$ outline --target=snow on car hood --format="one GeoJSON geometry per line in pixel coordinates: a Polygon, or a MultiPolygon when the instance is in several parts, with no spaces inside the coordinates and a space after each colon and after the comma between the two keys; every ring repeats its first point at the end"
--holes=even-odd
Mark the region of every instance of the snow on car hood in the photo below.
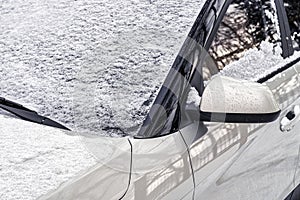
{"type": "Polygon", "coordinates": [[[61,199],[69,200],[78,199],[120,199],[126,192],[129,184],[131,167],[131,155],[132,149],[129,140],[125,138],[97,137],[90,138],[85,136],[82,140],[86,147],[97,159],[98,163],[86,172],[76,177],[65,183],[56,190],[51,192],[46,195],[41,197],[40,199],[54,200],[61,199]]]}
{"type": "Polygon", "coordinates": [[[0,199],[35,199],[48,191],[56,188],[62,183],[84,170],[96,164],[96,160],[91,153],[86,150],[78,136],[72,136],[67,134],[59,129],[43,126],[7,116],[0,115],[0,152],[0,199]]]}
{"type": "Polygon", "coordinates": [[[119,196],[124,194],[128,185],[131,150],[130,144],[126,138],[116,138],[104,137],[90,138],[77,135],[75,133],[41,125],[2,115],[0,117],[0,151],[2,152],[0,156],[0,195],[1,199],[35,199],[48,193],[48,198],[60,196],[54,199],[63,199],[67,198],[71,199],[70,194],[80,198],[80,193],[84,191],[85,195],[119,196]],[[113,184],[120,189],[118,190],[106,188],[109,184],[113,184]],[[69,192],[61,193],[61,188],[63,188],[69,192]],[[59,190],[56,189],[63,183],[64,183],[59,190]],[[80,190],[76,185],[80,184],[80,190]],[[55,193],[51,193],[55,190],[57,190],[55,193]],[[71,133],[76,135],[68,135],[71,133]],[[67,188],[71,185],[73,187],[67,188]]]}

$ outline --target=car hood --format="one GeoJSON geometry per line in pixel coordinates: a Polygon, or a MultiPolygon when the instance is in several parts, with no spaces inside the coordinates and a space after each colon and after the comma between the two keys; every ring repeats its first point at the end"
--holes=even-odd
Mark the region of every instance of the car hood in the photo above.
{"type": "Polygon", "coordinates": [[[83,137],[82,140],[86,147],[94,156],[97,160],[97,164],[92,168],[88,170],[83,174],[62,185],[56,190],[40,198],[41,199],[57,200],[58,199],[68,199],[72,200],[79,199],[96,199],[94,200],[103,199],[120,199],[126,192],[129,184],[131,165],[131,146],[129,140],[126,138],[93,137],[92,137],[83,137]]]}
{"type": "Polygon", "coordinates": [[[1,141],[0,146],[1,153],[0,174],[0,180],[6,180],[1,186],[1,190],[4,198],[11,196],[16,198],[37,199],[101,199],[119,199],[125,192],[128,186],[129,181],[131,158],[131,146],[127,138],[93,137],[81,136],[76,133],[25,121],[19,119],[4,113],[0,115],[0,137],[1,141]]]}

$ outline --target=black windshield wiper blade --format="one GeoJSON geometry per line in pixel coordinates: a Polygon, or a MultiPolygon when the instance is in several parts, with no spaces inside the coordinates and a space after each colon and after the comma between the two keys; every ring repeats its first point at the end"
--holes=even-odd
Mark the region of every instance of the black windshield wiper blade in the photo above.
{"type": "Polygon", "coordinates": [[[0,97],[0,108],[1,108],[15,115],[24,120],[32,122],[49,126],[67,130],[71,131],[70,129],[57,122],[54,121],[46,117],[40,115],[35,111],[29,109],[23,106],[22,105],[12,101],[10,101],[2,97],[0,97]]]}

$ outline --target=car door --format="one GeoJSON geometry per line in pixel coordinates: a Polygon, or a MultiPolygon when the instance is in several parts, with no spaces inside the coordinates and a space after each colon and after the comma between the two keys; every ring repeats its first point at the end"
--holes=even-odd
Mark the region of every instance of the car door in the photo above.
{"type": "Polygon", "coordinates": [[[281,122],[287,115],[299,102],[299,92],[300,85],[297,79],[297,74],[294,68],[292,67],[264,83],[271,88],[279,102],[282,110],[281,114],[277,120],[271,123],[260,125],[252,130],[251,125],[246,125],[248,138],[244,146],[239,149],[236,154],[220,167],[218,171],[214,172],[210,177],[204,180],[199,190],[199,197],[206,199],[284,199],[287,195],[294,187],[294,181],[296,177],[295,172],[295,167],[298,159],[299,141],[299,122],[290,131],[281,131],[281,122]]]}
{"type": "MultiPolygon", "coordinates": [[[[297,158],[295,174],[294,179],[294,185],[295,187],[300,184],[300,142],[298,137],[298,143],[299,147],[298,150],[298,154],[297,158]]],[[[299,113],[297,112],[295,116],[296,117],[298,117],[294,119],[298,121],[295,121],[295,126],[293,128],[294,133],[299,135],[300,129],[300,120],[298,120],[299,118],[299,113]]],[[[295,66],[295,68],[298,73],[298,80],[300,83],[300,63],[297,63],[295,66]]],[[[299,107],[300,104],[299,99],[294,105],[299,107]]]]}
{"type": "Polygon", "coordinates": [[[244,80],[256,81],[269,87],[273,92],[282,110],[280,117],[274,122],[267,124],[206,123],[197,122],[180,130],[189,147],[195,181],[195,199],[283,199],[294,186],[296,168],[298,157],[299,137],[296,133],[298,124],[295,120],[295,128],[288,131],[292,134],[288,136],[281,128],[282,120],[288,118],[287,114],[297,108],[300,92],[299,82],[294,57],[286,58],[291,54],[288,50],[288,43],[285,39],[287,34],[284,30],[282,15],[277,15],[282,8],[277,1],[253,1],[233,0],[227,5],[223,4],[221,14],[215,23],[216,31],[212,30],[210,35],[214,38],[210,48],[209,53],[215,62],[220,74],[244,80]]]}
{"type": "MultiPolygon", "coordinates": [[[[300,6],[300,2],[288,0],[284,0],[282,3],[284,7],[284,12],[285,10],[287,15],[286,20],[286,24],[288,27],[288,32],[291,36],[293,52],[290,54],[294,61],[288,63],[288,65],[293,66],[298,73],[298,80],[300,81],[300,39],[299,34],[300,36],[300,12],[299,14],[300,6]]],[[[289,129],[288,132],[292,134],[288,134],[291,137],[298,134],[298,136],[300,131],[299,124],[298,112],[299,104],[299,99],[293,104],[288,106],[291,114],[292,112],[291,120],[284,118],[287,123],[285,128],[289,129]]],[[[296,167],[295,171],[294,180],[293,178],[294,187],[299,186],[300,180],[300,146],[299,137],[295,139],[295,143],[299,146],[296,146],[293,153],[294,153],[296,161],[295,167],[296,167]]],[[[299,198],[299,196],[294,195],[293,198],[299,198]]]]}
{"type": "Polygon", "coordinates": [[[173,133],[165,136],[150,138],[134,138],[130,139],[132,147],[132,165],[130,185],[126,194],[122,199],[141,199],[145,200],[164,199],[174,200],[179,199],[189,200],[193,199],[193,176],[191,170],[191,165],[186,146],[179,132],[173,133]]]}

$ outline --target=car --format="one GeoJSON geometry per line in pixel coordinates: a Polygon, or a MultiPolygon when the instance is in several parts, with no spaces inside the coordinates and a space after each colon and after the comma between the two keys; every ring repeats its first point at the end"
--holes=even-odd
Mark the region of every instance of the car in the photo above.
{"type": "MultiPolygon", "coordinates": [[[[300,25],[299,2],[285,0],[206,0],[154,101],[150,110],[136,135],[117,138],[101,137],[85,137],[84,141],[87,147],[98,159],[98,164],[84,173],[63,184],[56,190],[44,195],[40,199],[144,199],[182,199],[186,200],[195,199],[299,199],[300,167],[300,58],[299,46],[300,25]]],[[[11,101],[0,99],[1,107],[27,120],[64,129],[68,128],[52,120],[44,118],[33,111],[11,101]]]]}

